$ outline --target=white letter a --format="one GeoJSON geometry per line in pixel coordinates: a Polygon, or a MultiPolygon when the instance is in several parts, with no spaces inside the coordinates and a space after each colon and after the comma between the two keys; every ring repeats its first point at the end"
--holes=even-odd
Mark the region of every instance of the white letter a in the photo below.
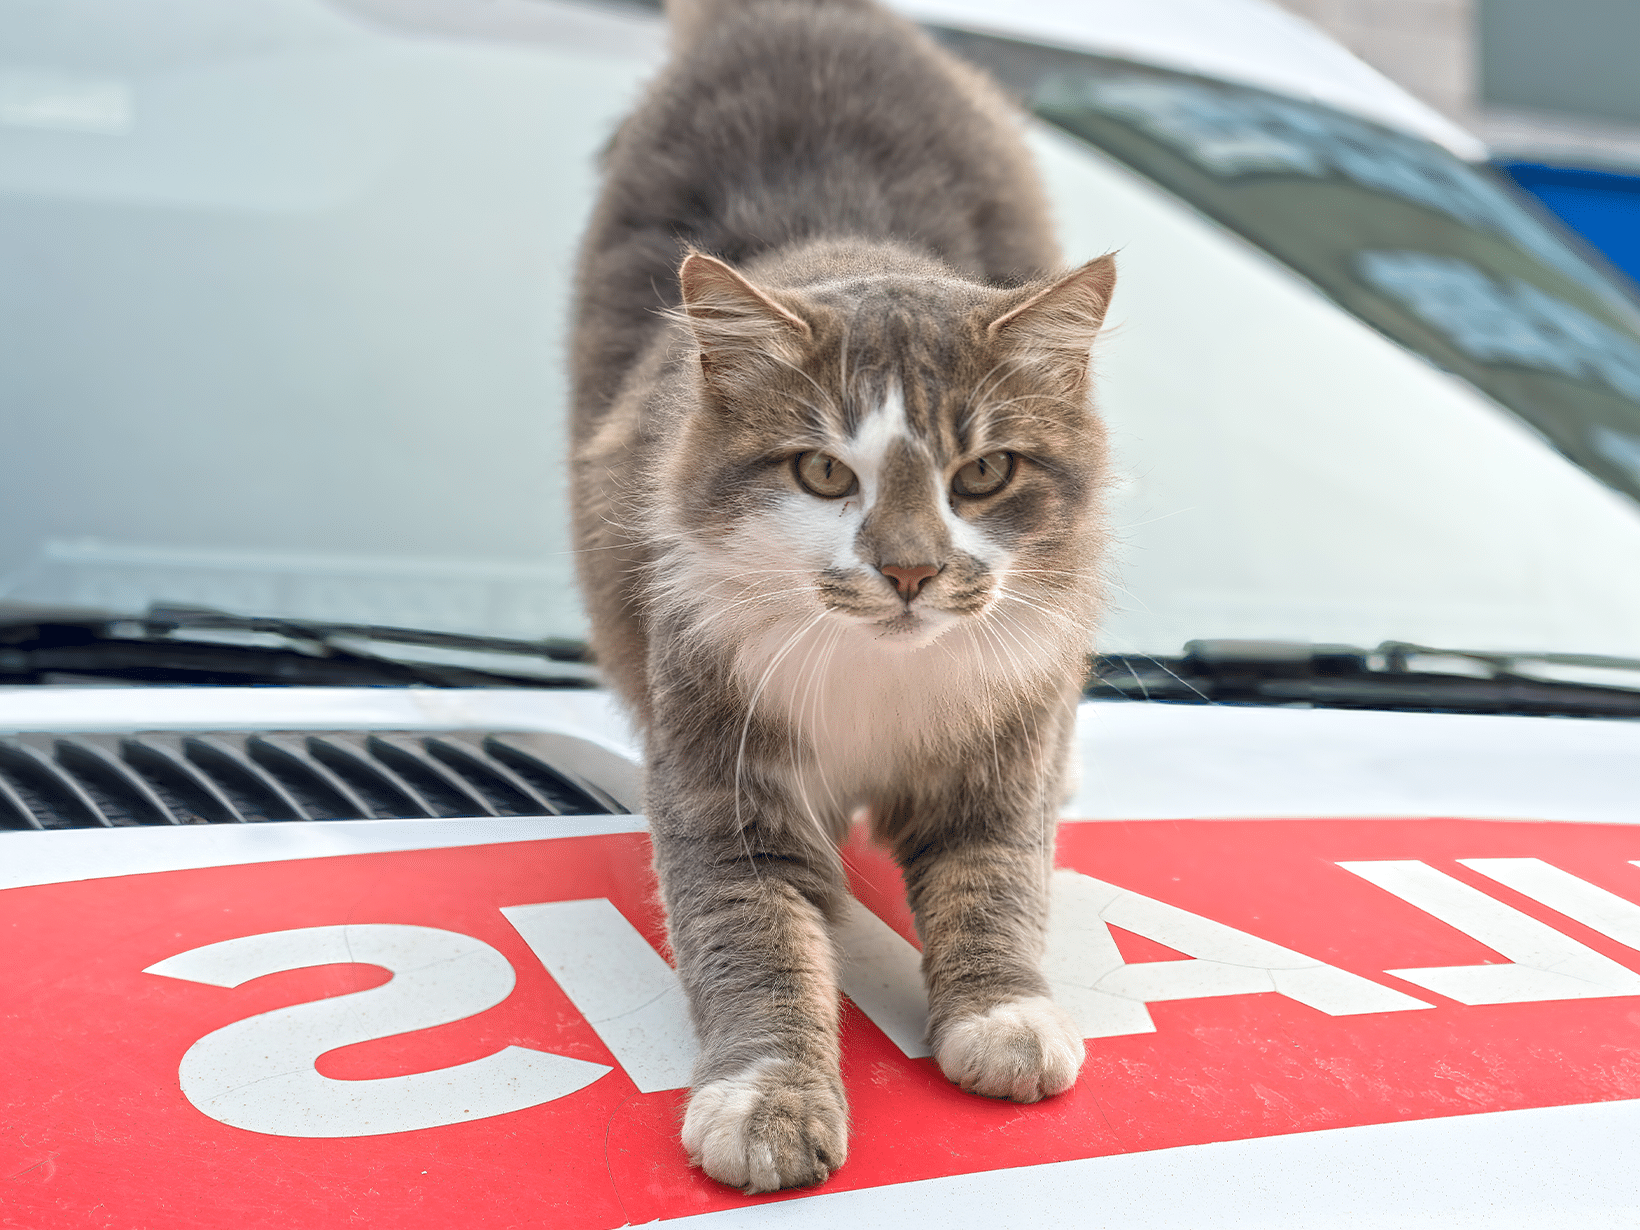
{"type": "Polygon", "coordinates": [[[1357,975],[1206,918],[1070,870],[1058,870],[1053,877],[1051,919],[1044,968],[1056,1001],[1076,1018],[1086,1038],[1153,1032],[1155,1028],[1146,1003],[1274,991],[1333,1016],[1428,1008],[1432,1005],[1357,975]],[[1108,926],[1117,926],[1189,955],[1195,959],[1127,964],[1120,954],[1108,926]]]}

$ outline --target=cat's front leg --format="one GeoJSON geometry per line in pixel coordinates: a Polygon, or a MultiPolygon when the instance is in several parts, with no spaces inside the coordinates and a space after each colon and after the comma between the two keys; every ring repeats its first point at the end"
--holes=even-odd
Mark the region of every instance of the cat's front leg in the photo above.
{"type": "Polygon", "coordinates": [[[1031,1103],[1071,1088],[1086,1054],[1083,1039],[1069,1015],[1052,1000],[1040,966],[1044,945],[1053,823],[1040,799],[1025,806],[964,789],[917,810],[924,812],[895,843],[923,944],[923,968],[930,1006],[929,1041],[942,1072],[967,1092],[1031,1103]]]}
{"type": "Polygon", "coordinates": [[[834,853],[795,829],[800,821],[775,790],[742,789],[738,822],[733,792],[700,780],[697,771],[668,774],[664,759],[650,777],[651,823],[678,971],[686,989],[701,1048],[681,1136],[691,1159],[713,1178],[751,1193],[818,1183],[843,1163],[847,1152],[847,1108],[839,1069],[837,959],[827,920],[844,890],[834,853]]]}

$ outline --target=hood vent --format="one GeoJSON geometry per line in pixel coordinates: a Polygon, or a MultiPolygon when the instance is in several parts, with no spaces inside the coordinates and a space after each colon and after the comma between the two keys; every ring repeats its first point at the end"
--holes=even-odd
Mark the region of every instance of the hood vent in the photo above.
{"type": "Polygon", "coordinates": [[[463,731],[430,732],[169,732],[73,734],[41,733],[0,736],[0,829],[48,829],[391,818],[624,814],[637,809],[637,768],[604,748],[566,734],[463,731]]]}

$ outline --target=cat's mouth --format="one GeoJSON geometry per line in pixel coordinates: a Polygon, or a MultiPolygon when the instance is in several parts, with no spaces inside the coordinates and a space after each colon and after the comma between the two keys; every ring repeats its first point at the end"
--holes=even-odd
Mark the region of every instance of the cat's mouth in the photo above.
{"type": "Polygon", "coordinates": [[[858,626],[868,627],[877,639],[909,649],[928,644],[958,624],[984,610],[983,604],[954,608],[942,601],[937,603],[924,600],[892,604],[864,601],[851,592],[845,600],[838,600],[842,595],[824,595],[827,605],[833,613],[858,626]]]}
{"type": "Polygon", "coordinates": [[[884,632],[891,635],[911,634],[921,629],[925,621],[918,613],[906,608],[887,618],[877,621],[876,626],[884,632]]]}
{"type": "Polygon", "coordinates": [[[902,643],[912,647],[929,642],[947,629],[957,618],[947,612],[930,608],[902,607],[893,614],[876,620],[872,624],[882,639],[902,643]]]}

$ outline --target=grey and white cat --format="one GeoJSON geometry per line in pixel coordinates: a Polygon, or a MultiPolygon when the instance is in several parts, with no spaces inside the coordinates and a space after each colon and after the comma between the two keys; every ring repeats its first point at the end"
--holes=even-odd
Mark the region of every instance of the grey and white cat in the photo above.
{"type": "Polygon", "coordinates": [[[861,811],[902,868],[921,939],[933,1054],[946,1076],[968,1091],[1030,1103],[1071,1087],[1084,1056],[1082,1037],[1050,997],[1040,967],[1057,802],[1101,584],[1105,442],[1090,402],[1088,355],[1115,283],[1109,256],[1060,277],[1044,199],[1014,111],[993,85],[869,0],[695,0],[672,9],[674,55],[614,138],[581,260],[574,354],[574,495],[580,566],[599,661],[646,733],[648,811],[671,941],[701,1046],[682,1134],[689,1155],[714,1178],[752,1192],[819,1182],[846,1159],[847,1109],[839,1073],[837,958],[831,931],[848,892],[836,843],[861,811]]]}

